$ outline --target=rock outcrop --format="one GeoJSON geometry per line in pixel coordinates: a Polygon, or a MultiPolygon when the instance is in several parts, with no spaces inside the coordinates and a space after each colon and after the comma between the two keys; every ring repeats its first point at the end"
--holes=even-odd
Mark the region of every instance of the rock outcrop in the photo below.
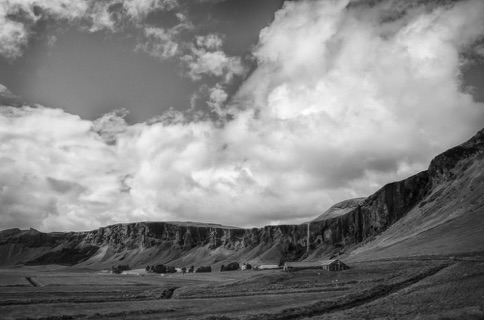
{"type": "Polygon", "coordinates": [[[351,211],[359,206],[363,203],[366,198],[353,198],[355,199],[351,199],[345,200],[336,204],[329,208],[329,209],[319,216],[310,222],[325,220],[343,215],[351,211]]]}
{"type": "MultiPolygon", "coordinates": [[[[57,261],[63,262],[67,252],[76,252],[76,259],[67,260],[66,264],[75,264],[80,263],[94,268],[101,267],[121,261],[136,266],[144,266],[155,262],[179,265],[195,264],[199,262],[204,265],[226,263],[232,261],[268,261],[275,263],[286,261],[327,257],[344,254],[373,240],[404,217],[411,211],[422,206],[428,207],[438,199],[446,196],[442,190],[463,176],[468,175],[466,168],[471,167],[474,162],[482,163],[484,156],[484,130],[467,142],[449,150],[436,157],[431,163],[428,170],[419,173],[404,180],[388,184],[366,199],[352,199],[333,206],[328,212],[333,214],[322,215],[308,224],[268,226],[261,228],[244,229],[219,225],[188,222],[144,222],[112,225],[86,232],[52,233],[43,233],[33,229],[29,230],[9,229],[0,232],[0,265],[35,262],[57,261]]],[[[419,218],[418,213],[411,216],[416,222],[419,218]]],[[[483,205],[480,199],[474,205],[483,205]]]]}

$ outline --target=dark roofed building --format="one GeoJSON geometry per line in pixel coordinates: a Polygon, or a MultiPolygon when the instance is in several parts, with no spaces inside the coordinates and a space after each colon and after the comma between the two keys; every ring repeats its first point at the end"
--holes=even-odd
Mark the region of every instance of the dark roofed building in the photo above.
{"type": "Polygon", "coordinates": [[[327,260],[321,261],[322,270],[323,269],[329,271],[337,271],[346,270],[350,268],[345,264],[339,260],[335,259],[336,260],[327,260]]]}
{"type": "Polygon", "coordinates": [[[342,262],[338,260],[322,260],[324,261],[304,262],[286,262],[284,265],[284,271],[298,270],[305,269],[322,269],[330,271],[338,271],[350,269],[347,265],[342,262]]]}

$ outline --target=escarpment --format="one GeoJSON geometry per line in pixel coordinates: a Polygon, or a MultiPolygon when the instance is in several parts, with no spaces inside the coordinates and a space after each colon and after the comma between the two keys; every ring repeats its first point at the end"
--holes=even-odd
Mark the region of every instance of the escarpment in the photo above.
{"type": "Polygon", "coordinates": [[[312,226],[311,230],[321,234],[321,243],[327,243],[336,247],[342,247],[347,245],[360,243],[382,232],[400,218],[427,195],[430,189],[428,172],[424,171],[405,180],[388,184],[374,194],[370,196],[354,209],[342,216],[325,220],[312,222],[312,226]]]}
{"type": "MultiPolygon", "coordinates": [[[[406,217],[412,211],[413,225],[419,225],[419,215],[432,211],[437,215],[443,203],[451,201],[449,195],[459,190],[459,186],[469,185],[475,195],[468,207],[482,215],[484,179],[481,175],[484,150],[484,129],[470,140],[435,157],[430,164],[429,169],[401,181],[389,183],[367,198],[350,199],[334,206],[324,214],[312,221],[301,225],[276,225],[247,229],[219,225],[190,222],[142,222],[111,225],[87,232],[43,233],[33,229],[27,230],[12,229],[0,231],[0,265],[23,263],[57,263],[70,265],[87,262],[94,268],[121,261],[137,266],[154,262],[171,263],[195,263],[201,259],[207,264],[241,260],[248,261],[265,261],[269,259],[271,263],[305,259],[318,259],[347,253],[371,241],[406,217]],[[425,208],[422,213],[414,208],[425,208]]],[[[406,226],[412,226],[409,221],[406,226]]]]}

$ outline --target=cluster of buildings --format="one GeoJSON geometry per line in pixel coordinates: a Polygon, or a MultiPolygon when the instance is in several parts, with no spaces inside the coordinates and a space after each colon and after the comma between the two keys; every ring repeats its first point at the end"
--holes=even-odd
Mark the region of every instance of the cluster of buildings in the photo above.
{"type": "Polygon", "coordinates": [[[341,271],[349,269],[347,265],[339,260],[335,259],[331,260],[325,260],[310,262],[287,262],[282,266],[275,264],[262,264],[255,267],[255,269],[264,270],[277,269],[281,269],[281,268],[285,271],[292,271],[306,269],[321,269],[329,271],[341,271]]]}

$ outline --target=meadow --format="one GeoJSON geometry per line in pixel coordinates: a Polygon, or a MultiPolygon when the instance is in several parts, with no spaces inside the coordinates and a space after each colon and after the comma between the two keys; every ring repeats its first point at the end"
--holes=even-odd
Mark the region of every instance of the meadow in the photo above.
{"type": "Polygon", "coordinates": [[[235,319],[244,320],[267,319],[416,319],[481,319],[484,315],[484,255],[454,257],[440,256],[358,262],[350,264],[351,270],[332,272],[314,269],[289,272],[278,270],[257,271],[253,270],[225,272],[174,274],[148,274],[142,269],[119,275],[97,270],[69,268],[58,266],[19,266],[0,269],[0,319],[207,319],[235,319]]]}

